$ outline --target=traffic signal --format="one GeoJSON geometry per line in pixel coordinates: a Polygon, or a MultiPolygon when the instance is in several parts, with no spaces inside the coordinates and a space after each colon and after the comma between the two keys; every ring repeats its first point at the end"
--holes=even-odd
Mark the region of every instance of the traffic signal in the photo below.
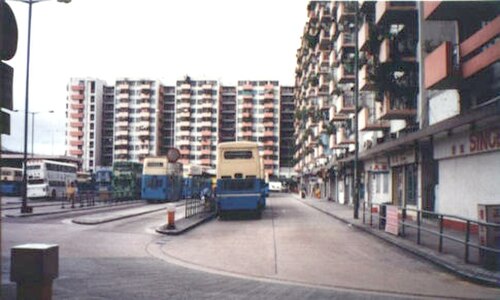
{"type": "Polygon", "coordinates": [[[9,5],[4,1],[0,1],[0,134],[10,134],[10,114],[2,109],[12,110],[13,94],[12,92],[13,88],[13,68],[2,61],[9,60],[15,55],[17,49],[18,31],[15,17],[9,5]]]}

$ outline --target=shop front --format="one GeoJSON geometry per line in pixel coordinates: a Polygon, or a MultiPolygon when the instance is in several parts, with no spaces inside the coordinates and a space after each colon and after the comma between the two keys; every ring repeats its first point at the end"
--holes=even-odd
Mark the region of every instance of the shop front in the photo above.
{"type": "Polygon", "coordinates": [[[417,191],[418,185],[418,169],[415,150],[413,149],[392,153],[389,157],[389,164],[391,172],[391,197],[390,202],[394,205],[402,207],[409,207],[416,208],[418,199],[417,191]]]}
{"type": "Polygon", "coordinates": [[[500,204],[500,126],[491,126],[489,127],[478,127],[438,138],[434,139],[434,157],[438,162],[438,184],[436,190],[436,201],[435,206],[438,213],[450,214],[473,219],[478,219],[478,205],[489,205],[500,204]]]}

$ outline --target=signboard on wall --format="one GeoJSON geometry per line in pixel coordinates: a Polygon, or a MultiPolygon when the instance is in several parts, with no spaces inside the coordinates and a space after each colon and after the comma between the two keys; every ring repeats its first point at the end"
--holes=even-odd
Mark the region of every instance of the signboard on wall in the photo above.
{"type": "Polygon", "coordinates": [[[392,234],[397,235],[399,234],[399,214],[398,207],[393,205],[387,205],[386,208],[386,220],[385,231],[392,234]]]}
{"type": "Polygon", "coordinates": [[[411,149],[406,151],[392,154],[389,158],[389,162],[391,167],[399,166],[409,164],[415,163],[416,159],[415,158],[415,149],[411,149]]]}
{"type": "Polygon", "coordinates": [[[434,158],[439,159],[469,155],[479,154],[489,152],[500,151],[500,127],[495,128],[486,128],[479,130],[465,132],[450,136],[441,141],[435,141],[434,158]]]}

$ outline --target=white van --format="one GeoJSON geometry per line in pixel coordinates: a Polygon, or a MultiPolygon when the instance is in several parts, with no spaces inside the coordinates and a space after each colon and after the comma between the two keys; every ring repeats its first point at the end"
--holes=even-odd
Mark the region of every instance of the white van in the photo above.
{"type": "Polygon", "coordinates": [[[269,190],[275,192],[282,192],[282,183],[278,181],[270,181],[269,184],[269,190]]]}

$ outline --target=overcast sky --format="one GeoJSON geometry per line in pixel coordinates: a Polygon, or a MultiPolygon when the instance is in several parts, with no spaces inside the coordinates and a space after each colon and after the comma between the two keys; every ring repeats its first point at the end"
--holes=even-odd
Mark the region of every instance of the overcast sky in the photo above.
{"type": "MultiPolygon", "coordinates": [[[[193,79],[219,79],[225,84],[235,84],[238,79],[266,79],[279,80],[281,84],[294,85],[296,54],[307,15],[307,0],[254,0],[250,1],[220,0],[75,0],[68,4],[60,3],[54,0],[33,5],[31,46],[29,111],[41,111],[35,117],[35,153],[64,154],[64,114],[66,94],[66,85],[71,77],[93,77],[103,79],[112,85],[116,78],[123,77],[158,79],[167,84],[173,84],[188,73],[193,79]],[[55,110],[53,114],[45,113],[50,110],[55,110]]],[[[24,110],[28,4],[7,0],[16,15],[19,32],[19,41],[16,56],[6,63],[14,67],[14,109],[24,110]]],[[[12,150],[23,151],[24,113],[11,113],[11,136],[2,135],[2,145],[12,150]]],[[[31,122],[30,124],[28,151],[31,151],[31,122]]]]}

